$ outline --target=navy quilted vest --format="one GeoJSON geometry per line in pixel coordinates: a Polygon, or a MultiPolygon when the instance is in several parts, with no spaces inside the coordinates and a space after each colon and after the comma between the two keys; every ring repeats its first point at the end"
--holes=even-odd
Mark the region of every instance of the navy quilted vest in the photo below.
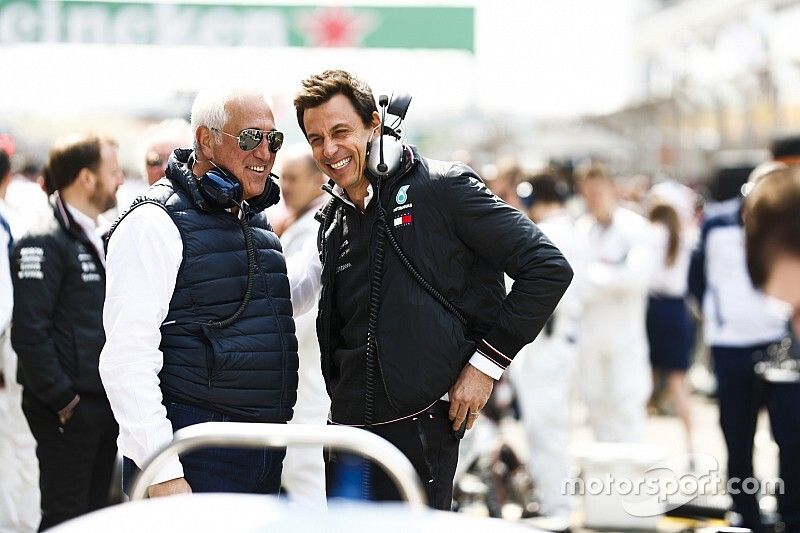
{"type": "Polygon", "coordinates": [[[243,231],[234,215],[222,209],[204,209],[188,167],[172,158],[166,175],[135,202],[131,210],[145,202],[162,205],[175,223],[183,240],[183,256],[168,314],[161,328],[164,363],[159,376],[164,399],[205,407],[245,421],[282,422],[290,419],[296,398],[298,357],[288,277],[280,243],[263,213],[251,214],[249,219],[256,251],[256,270],[251,299],[245,311],[235,323],[223,329],[210,328],[207,322],[225,320],[236,311],[245,293],[247,281],[247,260],[243,231]]]}

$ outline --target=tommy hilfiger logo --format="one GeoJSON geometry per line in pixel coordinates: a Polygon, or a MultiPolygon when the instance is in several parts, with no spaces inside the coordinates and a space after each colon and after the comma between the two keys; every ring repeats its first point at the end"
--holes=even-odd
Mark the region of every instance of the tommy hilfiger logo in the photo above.
{"type": "Polygon", "coordinates": [[[406,226],[412,224],[412,213],[407,213],[394,218],[394,227],[401,226],[406,226]]]}

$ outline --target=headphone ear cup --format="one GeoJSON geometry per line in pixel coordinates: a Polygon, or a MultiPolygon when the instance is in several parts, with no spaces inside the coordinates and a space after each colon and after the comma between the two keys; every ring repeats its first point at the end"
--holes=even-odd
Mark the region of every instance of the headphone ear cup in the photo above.
{"type": "Polygon", "coordinates": [[[199,187],[201,195],[213,206],[221,208],[228,208],[236,206],[242,199],[242,188],[240,183],[229,173],[218,167],[215,167],[210,170],[198,180],[199,187]]]}
{"type": "Polygon", "coordinates": [[[278,177],[271,173],[266,182],[264,191],[256,198],[248,201],[251,208],[255,211],[260,211],[278,203],[280,199],[280,188],[274,179],[278,177]]]}
{"type": "Polygon", "coordinates": [[[394,175],[400,168],[402,164],[403,148],[402,142],[394,135],[383,135],[383,162],[386,167],[382,172],[379,168],[381,160],[381,138],[377,138],[371,142],[368,148],[368,154],[367,167],[369,172],[374,176],[384,178],[394,175]]]}

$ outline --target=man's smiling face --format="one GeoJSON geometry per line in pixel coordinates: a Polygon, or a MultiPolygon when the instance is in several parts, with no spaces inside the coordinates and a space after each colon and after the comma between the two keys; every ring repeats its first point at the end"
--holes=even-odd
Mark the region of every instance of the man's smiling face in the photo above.
{"type": "Polygon", "coordinates": [[[344,189],[351,197],[359,196],[357,191],[365,191],[368,183],[365,174],[367,159],[367,145],[374,130],[381,123],[377,112],[373,113],[371,124],[364,124],[350,100],[342,94],[337,94],[321,105],[305,110],[303,120],[308,141],[312,149],[314,159],[318,167],[338,185],[344,189]]]}
{"type": "Polygon", "coordinates": [[[232,173],[241,183],[243,190],[243,198],[248,199],[258,196],[264,191],[266,181],[273,167],[276,155],[269,150],[266,138],[253,150],[245,151],[240,148],[237,139],[231,136],[238,136],[243,129],[255,129],[265,131],[276,130],[272,111],[262,98],[247,95],[231,101],[226,106],[228,119],[222,130],[229,135],[215,133],[218,137],[218,143],[213,144],[213,154],[210,159],[217,165],[232,173]]]}

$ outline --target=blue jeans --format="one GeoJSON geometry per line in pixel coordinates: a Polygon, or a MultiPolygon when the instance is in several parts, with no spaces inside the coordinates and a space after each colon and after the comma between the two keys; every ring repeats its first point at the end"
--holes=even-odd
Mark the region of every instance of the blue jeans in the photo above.
{"type": "MultiPolygon", "coordinates": [[[[181,456],[181,462],[186,480],[194,492],[222,492],[268,494],[278,493],[280,488],[282,464],[286,448],[204,448],[181,456]]],[[[167,418],[171,421],[174,431],[188,426],[205,422],[233,422],[240,421],[231,416],[195,406],[173,402],[166,402],[167,418]]],[[[123,489],[128,495],[132,480],[140,473],[134,462],[126,457],[123,464],[123,489]]]]}
{"type": "MultiPolygon", "coordinates": [[[[772,434],[779,447],[779,477],[783,480],[785,492],[778,496],[778,509],[786,526],[786,531],[800,531],[800,429],[800,383],[769,383],[760,378],[754,371],[756,359],[754,352],[765,349],[766,345],[741,348],[712,346],[715,372],[718,382],[718,396],[720,412],[720,422],[728,450],[727,478],[745,479],[753,477],[753,442],[758,412],[764,406],[768,409],[772,434]]],[[[736,509],[743,517],[745,526],[757,531],[761,529],[759,508],[755,496],[742,493],[731,495],[736,509]]]]}

